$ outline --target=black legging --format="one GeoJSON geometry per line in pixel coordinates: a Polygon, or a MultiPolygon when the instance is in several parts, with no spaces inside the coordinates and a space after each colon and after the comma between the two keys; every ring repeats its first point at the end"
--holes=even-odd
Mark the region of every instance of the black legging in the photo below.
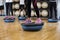
{"type": "Polygon", "coordinates": [[[56,5],[57,7],[56,2],[51,2],[49,3],[50,7],[49,5],[50,9],[50,11],[49,16],[50,14],[49,18],[53,18],[55,15],[56,20],[57,18],[57,11],[56,7],[57,9],[56,5]],[[54,14],[53,12],[54,10],[54,14]],[[54,16],[53,17],[53,15],[54,15],[54,16]]]}
{"type": "MultiPolygon", "coordinates": [[[[31,0],[27,0],[27,5],[26,6],[27,10],[27,14],[30,19],[31,15],[31,0]]],[[[38,19],[39,17],[39,11],[37,5],[37,0],[32,0],[33,6],[36,12],[38,19]]]]}
{"type": "Polygon", "coordinates": [[[6,3],[6,15],[9,16],[10,16],[10,12],[11,12],[11,16],[13,16],[12,4],[13,3],[6,3]]]}

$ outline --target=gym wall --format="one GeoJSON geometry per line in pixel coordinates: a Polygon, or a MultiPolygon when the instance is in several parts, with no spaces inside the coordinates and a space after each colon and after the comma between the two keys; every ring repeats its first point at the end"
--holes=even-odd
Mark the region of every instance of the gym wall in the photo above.
{"type": "MultiPolygon", "coordinates": [[[[47,0],[38,0],[37,3],[38,9],[39,7],[40,17],[47,18],[48,18],[49,10],[49,1],[47,0]]],[[[20,9],[19,8],[19,4],[20,0],[13,0],[13,5],[12,6],[14,15],[19,15],[20,9]]],[[[37,16],[35,11],[34,10],[32,3],[31,4],[31,16],[37,16]]],[[[26,1],[26,3],[27,3],[27,2],[26,1]]]]}

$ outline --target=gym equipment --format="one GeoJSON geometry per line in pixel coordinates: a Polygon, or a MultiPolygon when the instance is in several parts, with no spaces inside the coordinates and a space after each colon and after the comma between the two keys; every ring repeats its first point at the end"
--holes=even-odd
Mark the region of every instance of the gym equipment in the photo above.
{"type": "Polygon", "coordinates": [[[31,10],[31,16],[34,16],[35,14],[34,10],[31,10]]]}
{"type": "Polygon", "coordinates": [[[15,13],[16,16],[19,16],[19,11],[18,9],[15,13]]]}
{"type": "Polygon", "coordinates": [[[43,22],[40,24],[36,24],[34,22],[27,24],[23,23],[21,24],[24,31],[37,31],[41,30],[44,24],[43,22]]]}
{"type": "Polygon", "coordinates": [[[19,4],[15,4],[15,9],[19,9],[19,4]]]}
{"type": "Polygon", "coordinates": [[[12,16],[11,18],[7,16],[7,17],[4,18],[4,21],[7,22],[14,22],[15,20],[14,16],[13,18],[12,16]]]}
{"type": "Polygon", "coordinates": [[[20,20],[25,20],[27,18],[23,16],[22,16],[17,18],[20,20]]]}
{"type": "Polygon", "coordinates": [[[38,8],[41,8],[41,4],[42,3],[38,2],[37,3],[38,8]]]}
{"type": "Polygon", "coordinates": [[[48,19],[48,22],[57,22],[59,20],[55,19],[48,19]]]}
{"type": "Polygon", "coordinates": [[[44,16],[44,17],[48,15],[48,11],[46,10],[42,10],[41,14],[42,12],[42,16],[44,16]]]}
{"type": "Polygon", "coordinates": [[[47,2],[43,2],[42,4],[42,8],[47,8],[48,7],[48,3],[47,2]]]}

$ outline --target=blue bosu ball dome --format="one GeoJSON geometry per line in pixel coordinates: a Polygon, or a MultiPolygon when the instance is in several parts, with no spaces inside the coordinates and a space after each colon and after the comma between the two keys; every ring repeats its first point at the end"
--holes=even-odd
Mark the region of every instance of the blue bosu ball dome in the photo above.
{"type": "Polygon", "coordinates": [[[48,22],[57,22],[59,20],[55,19],[48,19],[48,22]]]}
{"type": "Polygon", "coordinates": [[[22,26],[23,30],[28,31],[38,31],[42,29],[44,23],[38,24],[32,23],[28,24],[24,24],[23,22],[22,26]]]}

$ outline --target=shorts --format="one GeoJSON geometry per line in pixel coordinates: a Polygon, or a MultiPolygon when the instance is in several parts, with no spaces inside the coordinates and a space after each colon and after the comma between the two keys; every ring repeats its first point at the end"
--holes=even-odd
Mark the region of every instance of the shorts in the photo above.
{"type": "Polygon", "coordinates": [[[20,9],[24,9],[24,5],[20,5],[20,9]]]}
{"type": "Polygon", "coordinates": [[[4,5],[2,5],[1,7],[0,5],[0,10],[4,9],[4,5]]]}

